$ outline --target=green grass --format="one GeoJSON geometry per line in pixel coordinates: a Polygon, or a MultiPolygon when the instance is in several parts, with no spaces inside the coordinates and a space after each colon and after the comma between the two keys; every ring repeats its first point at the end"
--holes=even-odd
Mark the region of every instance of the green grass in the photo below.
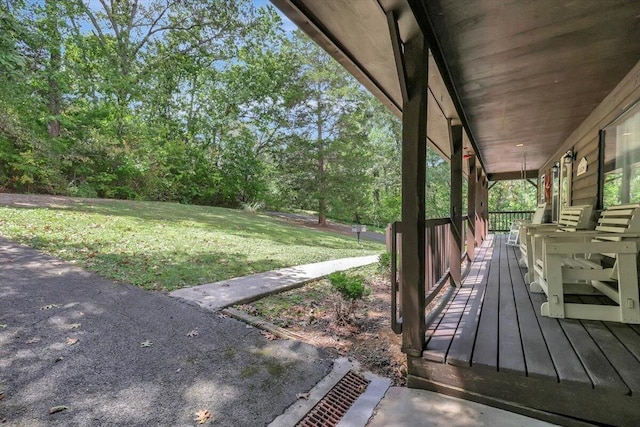
{"type": "Polygon", "coordinates": [[[345,257],[379,254],[383,249],[383,244],[365,241],[360,244],[352,237],[297,226],[275,218],[228,209],[155,202],[105,201],[97,203],[72,203],[54,208],[28,208],[0,207],[0,234],[15,241],[29,245],[52,255],[78,264],[109,278],[147,288],[165,291],[291,266],[345,257]]]}

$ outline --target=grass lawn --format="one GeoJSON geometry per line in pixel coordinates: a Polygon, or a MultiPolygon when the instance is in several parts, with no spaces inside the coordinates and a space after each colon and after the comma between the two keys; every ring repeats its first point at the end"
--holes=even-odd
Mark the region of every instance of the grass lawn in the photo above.
{"type": "Polygon", "coordinates": [[[339,258],[377,254],[384,251],[384,244],[366,241],[358,244],[353,237],[302,227],[263,215],[228,209],[167,203],[102,200],[94,203],[77,201],[48,207],[18,207],[0,206],[0,235],[38,249],[96,272],[106,277],[151,289],[166,291],[284,267],[339,258]]]}

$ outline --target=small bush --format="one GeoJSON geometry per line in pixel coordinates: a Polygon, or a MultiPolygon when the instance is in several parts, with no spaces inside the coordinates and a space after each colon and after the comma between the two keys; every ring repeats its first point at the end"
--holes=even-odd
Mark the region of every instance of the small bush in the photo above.
{"type": "Polygon", "coordinates": [[[361,276],[349,275],[343,272],[335,272],[327,276],[333,287],[340,295],[341,299],[337,301],[335,308],[336,310],[336,319],[340,322],[349,321],[350,316],[355,314],[355,310],[357,302],[370,294],[370,289],[365,286],[364,280],[361,276]],[[348,302],[348,305],[345,309],[343,302],[348,302]]]}
{"type": "Polygon", "coordinates": [[[392,261],[391,253],[387,252],[383,252],[385,253],[380,254],[378,258],[378,270],[381,274],[390,273],[391,271],[391,259],[392,261]]]}

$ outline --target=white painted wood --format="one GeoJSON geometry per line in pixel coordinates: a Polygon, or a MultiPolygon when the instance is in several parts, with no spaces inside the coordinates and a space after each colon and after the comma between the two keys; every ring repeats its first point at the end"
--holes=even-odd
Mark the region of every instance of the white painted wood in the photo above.
{"type": "Polygon", "coordinates": [[[640,225],[640,205],[625,205],[613,207],[602,213],[595,232],[539,233],[535,242],[541,243],[540,259],[533,259],[535,280],[531,285],[531,291],[543,291],[549,300],[541,306],[541,313],[546,316],[560,318],[572,318],[611,321],[630,323],[640,323],[640,292],[638,284],[638,259],[640,243],[640,234],[637,229],[640,225]],[[582,294],[598,292],[610,298],[616,305],[577,304],[564,302],[564,294],[582,294]],[[600,233],[604,230],[616,230],[609,233],[600,233]]]}
{"type": "MultiPolygon", "coordinates": [[[[578,206],[572,206],[563,210],[557,224],[541,224],[537,225],[533,224],[523,225],[520,230],[520,249],[521,253],[520,266],[526,267],[530,270],[529,266],[533,266],[536,256],[533,249],[535,236],[541,233],[564,231],[574,231],[593,228],[591,217],[593,210],[593,205],[582,205],[578,206]]],[[[528,279],[533,280],[532,274],[528,271],[528,279]]]]}

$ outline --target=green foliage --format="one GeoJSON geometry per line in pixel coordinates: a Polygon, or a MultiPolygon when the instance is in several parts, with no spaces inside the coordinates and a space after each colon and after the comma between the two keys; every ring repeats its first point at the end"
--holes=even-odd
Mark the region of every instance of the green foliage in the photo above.
{"type": "Polygon", "coordinates": [[[489,211],[523,211],[534,210],[536,206],[536,196],[537,192],[535,187],[525,180],[514,180],[510,181],[499,181],[493,186],[489,192],[489,211]]]}
{"type": "Polygon", "coordinates": [[[378,271],[382,274],[389,274],[391,271],[392,254],[389,252],[384,252],[379,255],[378,260],[378,271]]]}
{"type": "MultiPolygon", "coordinates": [[[[269,209],[310,209],[337,220],[383,226],[400,218],[400,193],[401,123],[339,64],[301,32],[287,33],[273,6],[256,8],[251,0],[206,0],[201,2],[119,1],[115,7],[72,0],[45,0],[41,2],[9,2],[0,12],[0,190],[24,192],[39,192],[79,196],[162,201],[234,207],[257,204],[269,209]]],[[[428,158],[427,217],[448,215],[448,164],[430,149],[428,158]]]]}
{"type": "Polygon", "coordinates": [[[334,272],[327,277],[335,291],[340,295],[340,299],[335,304],[335,308],[336,320],[341,323],[349,322],[352,315],[354,315],[357,302],[361,300],[370,294],[371,290],[365,286],[363,277],[358,275],[349,274],[344,272],[334,272]],[[343,302],[348,302],[346,309],[343,302]]]}
{"type": "Polygon", "coordinates": [[[344,300],[352,303],[358,300],[362,299],[370,294],[370,290],[364,284],[364,279],[360,276],[352,275],[342,272],[334,272],[329,275],[328,278],[335,290],[341,295],[344,300]]]}
{"type": "Polygon", "coordinates": [[[57,209],[0,207],[0,234],[15,241],[30,245],[62,259],[76,262],[83,267],[110,278],[146,288],[167,291],[182,287],[212,282],[289,266],[346,257],[374,254],[380,252],[381,244],[373,242],[363,242],[359,245],[352,237],[296,226],[284,221],[258,214],[229,209],[153,202],[103,200],[98,203],[84,203],[71,199],[67,205],[57,201],[57,209]]]}

